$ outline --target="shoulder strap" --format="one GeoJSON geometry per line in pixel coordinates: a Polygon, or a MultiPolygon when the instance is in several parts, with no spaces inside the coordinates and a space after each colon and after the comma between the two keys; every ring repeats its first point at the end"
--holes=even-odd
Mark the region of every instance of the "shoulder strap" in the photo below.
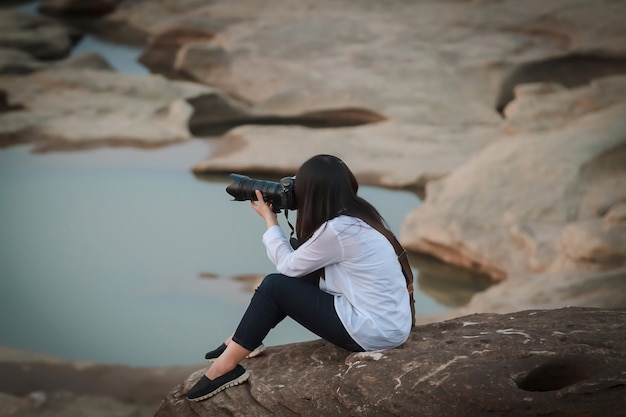
{"type": "Polygon", "coordinates": [[[398,260],[400,263],[403,274],[404,275],[409,295],[409,299],[412,318],[412,326],[415,326],[415,312],[414,289],[414,277],[408,259],[407,253],[395,236],[390,230],[386,229],[382,230],[380,225],[369,225],[386,237],[392,245],[397,255],[398,260]]]}
{"type": "Polygon", "coordinates": [[[415,326],[415,312],[414,289],[414,279],[413,275],[408,259],[407,252],[402,247],[400,243],[394,237],[393,242],[390,238],[390,241],[394,247],[399,260],[406,283],[409,295],[409,299],[412,317],[412,326],[415,326]]]}

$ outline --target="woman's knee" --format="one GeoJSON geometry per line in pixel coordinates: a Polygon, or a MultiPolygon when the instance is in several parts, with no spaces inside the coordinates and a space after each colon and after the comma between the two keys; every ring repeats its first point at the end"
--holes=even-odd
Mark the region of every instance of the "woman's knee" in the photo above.
{"type": "Polygon", "coordinates": [[[282,274],[277,273],[273,273],[266,276],[265,277],[255,291],[260,292],[265,294],[274,292],[277,288],[281,287],[281,283],[286,279],[290,279],[290,278],[282,274]]]}

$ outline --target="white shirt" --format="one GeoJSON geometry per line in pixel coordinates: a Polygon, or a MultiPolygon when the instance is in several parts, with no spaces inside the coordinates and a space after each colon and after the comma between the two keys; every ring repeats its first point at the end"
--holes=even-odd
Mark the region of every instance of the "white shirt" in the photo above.
{"type": "Polygon", "coordinates": [[[301,277],[325,266],[325,279],[320,279],[320,288],[334,296],[334,305],[339,318],[352,338],[367,351],[392,348],[399,346],[407,340],[411,329],[411,314],[406,283],[395,250],[386,237],[358,218],[343,215],[327,221],[316,231],[310,239],[294,251],[291,247],[279,226],[272,226],[262,236],[270,261],[275,265],[278,272],[291,277],[301,277]]]}

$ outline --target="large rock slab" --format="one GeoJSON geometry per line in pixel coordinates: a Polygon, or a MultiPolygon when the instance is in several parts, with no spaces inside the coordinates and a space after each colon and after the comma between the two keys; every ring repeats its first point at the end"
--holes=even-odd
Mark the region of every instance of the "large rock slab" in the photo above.
{"type": "MultiPolygon", "coordinates": [[[[559,81],[569,86],[584,83],[593,78],[626,71],[624,36],[624,3],[579,1],[531,2],[522,7],[513,1],[479,3],[396,0],[390,3],[337,1],[274,1],[262,4],[251,0],[234,3],[224,0],[210,2],[169,0],[157,2],[140,0],[129,2],[104,1],[117,7],[104,18],[91,20],[91,28],[116,40],[126,32],[142,33],[150,40],[141,60],[157,73],[209,84],[248,104],[260,118],[239,119],[235,124],[256,124],[225,137],[221,147],[210,159],[194,166],[195,173],[241,169],[292,173],[304,159],[316,153],[335,152],[354,165],[361,181],[391,187],[423,188],[428,181],[443,177],[501,136],[499,111],[509,101],[516,84],[532,81],[559,81]],[[331,129],[289,129],[295,124],[324,126],[331,129]],[[570,78],[563,69],[577,75],[570,78]]],[[[76,2],[50,2],[44,4],[74,7],[76,2]]]]}
{"type": "Polygon", "coordinates": [[[595,81],[585,86],[569,89],[547,85],[536,85],[519,88],[518,96],[505,110],[507,118],[503,128],[508,133],[444,179],[429,183],[425,203],[406,217],[400,239],[407,248],[434,256],[447,262],[483,272],[504,283],[479,295],[469,304],[470,311],[511,311],[520,307],[519,302],[543,308],[553,308],[571,304],[604,307],[623,306],[626,300],[624,289],[626,274],[626,225],[623,214],[626,195],[626,77],[614,76],[595,81]],[[571,291],[563,291],[568,286],[594,288],[604,293],[604,300],[595,291],[588,291],[588,297],[574,296],[571,291]],[[615,286],[607,285],[606,276],[615,286]],[[508,305],[500,300],[511,300],[508,305]]]}
{"type": "Polygon", "coordinates": [[[0,346],[0,416],[36,417],[74,417],[78,416],[127,417],[148,417],[153,415],[163,397],[176,382],[193,371],[192,367],[179,367],[145,368],[67,360],[31,352],[20,351],[0,346]]]}
{"type": "MultiPolygon", "coordinates": [[[[158,75],[142,76],[121,74],[106,70],[76,67],[70,61],[26,76],[0,76],[0,89],[6,92],[8,104],[14,107],[14,111],[0,112],[0,141],[7,143],[24,142],[35,142],[38,150],[71,149],[105,145],[130,145],[142,147],[160,146],[191,139],[194,124],[227,123],[242,117],[249,117],[246,107],[211,87],[183,81],[170,81],[158,75]]],[[[87,67],[90,62],[83,62],[87,67]]]]}
{"type": "Polygon", "coordinates": [[[91,0],[87,2],[79,0],[41,0],[37,10],[42,13],[55,16],[74,17],[96,17],[105,15],[113,11],[123,0],[91,0]]]}
{"type": "Polygon", "coordinates": [[[268,348],[266,355],[244,362],[252,374],[248,383],[231,388],[203,402],[191,403],[183,395],[203,373],[203,368],[192,374],[172,390],[156,412],[156,417],[187,416],[399,416],[483,416],[488,413],[511,416],[562,415],[594,417],[623,414],[623,400],[626,394],[626,361],[623,356],[626,345],[626,312],[594,309],[568,308],[548,311],[523,311],[505,315],[478,314],[416,327],[407,343],[398,349],[364,353],[350,353],[322,341],[316,341],[268,348]]]}
{"type": "Polygon", "coordinates": [[[350,128],[314,130],[295,127],[258,126],[238,129],[224,139],[222,150],[193,168],[197,172],[235,170],[293,172],[303,160],[315,153],[337,153],[357,169],[360,179],[386,186],[423,188],[428,181],[448,174],[502,135],[500,112],[512,98],[516,84],[551,80],[569,87],[586,84],[589,80],[626,71],[625,4],[617,2],[565,1],[548,2],[532,1],[520,6],[518,2],[449,2],[396,0],[392,2],[309,1],[293,2],[276,0],[268,3],[215,1],[210,4],[190,0],[177,3],[140,1],[125,3],[105,20],[149,33],[151,41],[143,59],[153,71],[209,84],[250,103],[260,112],[286,118],[321,110],[331,114],[356,108],[380,115],[386,122],[350,128]]]}
{"type": "Polygon", "coordinates": [[[41,59],[59,59],[67,56],[72,48],[81,36],[81,32],[54,20],[25,12],[13,10],[0,10],[0,47],[17,49],[25,51],[34,57],[41,59]]]}
{"type": "MultiPolygon", "coordinates": [[[[239,171],[293,173],[303,161],[315,153],[335,153],[351,166],[362,183],[426,191],[426,203],[408,217],[401,236],[406,247],[505,281],[472,298],[468,310],[453,312],[500,311],[533,307],[553,308],[571,304],[610,307],[625,305],[624,296],[608,283],[620,286],[625,266],[623,209],[624,171],[624,73],[626,69],[626,2],[570,0],[515,2],[419,1],[397,0],[390,2],[312,1],[257,1],[139,0],[121,2],[114,12],[92,22],[115,39],[130,31],[150,38],[143,59],[154,72],[197,82],[182,85],[151,77],[130,88],[131,81],[112,81],[113,75],[104,77],[112,94],[90,87],[75,89],[75,83],[52,71],[39,72],[22,79],[8,76],[0,80],[2,144],[37,140],[43,149],[103,145],[157,146],[203,135],[218,126],[228,131],[210,158],[193,166],[194,173],[239,171]],[[160,85],[157,101],[133,90],[146,84],[160,85]],[[573,288],[589,288],[584,296],[573,288]]],[[[22,54],[23,73],[39,69],[22,54]]]]}

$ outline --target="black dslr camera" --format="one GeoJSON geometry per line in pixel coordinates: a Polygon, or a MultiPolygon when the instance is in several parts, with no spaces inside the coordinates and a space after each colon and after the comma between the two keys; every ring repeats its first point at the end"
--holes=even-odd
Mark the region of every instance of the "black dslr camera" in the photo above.
{"type": "Polygon", "coordinates": [[[289,210],[296,210],[295,191],[295,177],[284,177],[278,182],[267,181],[250,178],[246,176],[232,173],[228,176],[234,180],[233,184],[228,185],[226,189],[227,193],[234,197],[235,201],[257,200],[254,190],[259,190],[262,194],[264,201],[272,204],[274,212],[279,213],[282,209],[289,210]]]}

